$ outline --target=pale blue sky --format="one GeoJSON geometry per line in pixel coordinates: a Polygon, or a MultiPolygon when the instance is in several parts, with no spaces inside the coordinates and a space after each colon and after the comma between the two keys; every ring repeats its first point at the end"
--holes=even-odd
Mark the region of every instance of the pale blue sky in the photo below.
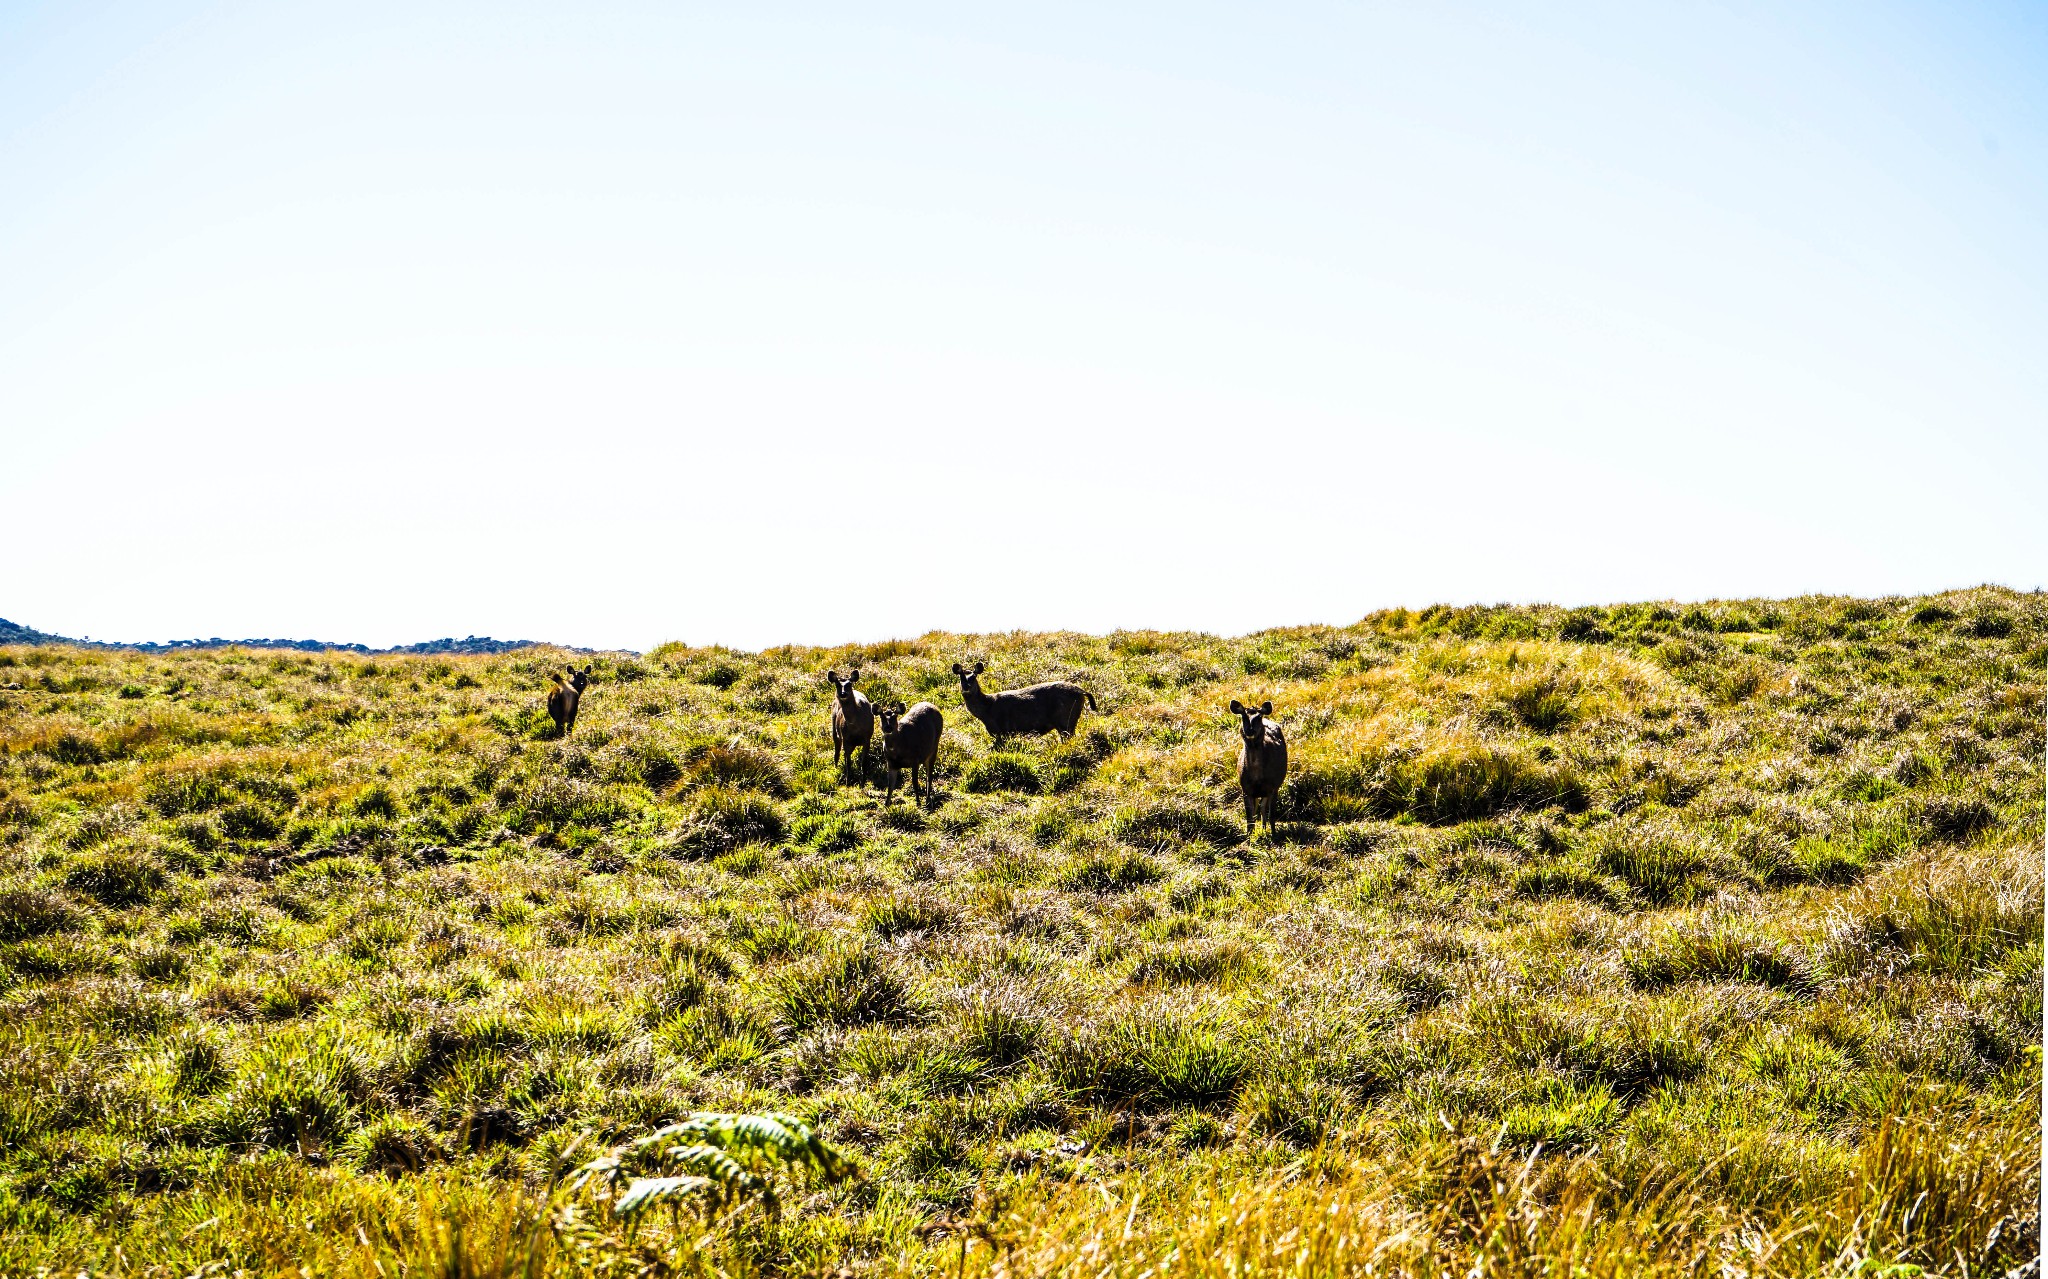
{"type": "Polygon", "coordinates": [[[547,6],[355,4],[0,4],[0,503],[9,533],[0,615],[49,630],[125,639],[264,634],[390,643],[473,632],[642,649],[668,638],[747,645],[1015,627],[1243,629],[1355,617],[1394,604],[1920,590],[2048,577],[2048,5],[1528,5],[547,6]]]}

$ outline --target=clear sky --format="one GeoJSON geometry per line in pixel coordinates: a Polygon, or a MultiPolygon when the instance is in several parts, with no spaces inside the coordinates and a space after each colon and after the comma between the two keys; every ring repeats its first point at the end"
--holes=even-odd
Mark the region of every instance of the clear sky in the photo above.
{"type": "Polygon", "coordinates": [[[2048,581],[2048,6],[2029,4],[1200,5],[150,4],[0,4],[0,617],[104,640],[259,635],[392,643],[472,633],[644,649],[658,642],[836,642],[948,629],[1190,627],[1228,632],[1356,617],[1395,604],[1898,592],[2048,581]]]}

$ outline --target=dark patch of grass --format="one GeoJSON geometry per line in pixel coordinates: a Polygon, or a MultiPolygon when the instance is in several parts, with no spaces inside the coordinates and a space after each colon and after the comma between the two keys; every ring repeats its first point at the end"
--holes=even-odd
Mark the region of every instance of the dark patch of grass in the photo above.
{"type": "Polygon", "coordinates": [[[1355,823],[1324,832],[1331,849],[1348,856],[1361,856],[1375,851],[1386,845],[1390,839],[1390,828],[1369,823],[1355,823]]]}
{"type": "Polygon", "coordinates": [[[135,849],[111,849],[81,857],[67,869],[65,880],[67,886],[111,907],[130,907],[147,902],[163,888],[166,882],[166,873],[161,861],[148,852],[135,849]]]}
{"type": "Polygon", "coordinates": [[[832,949],[777,975],[769,993],[779,1023],[788,1033],[803,1033],[821,1026],[849,1027],[875,1023],[897,1023],[911,1020],[916,1008],[906,985],[879,955],[863,949],[832,949]]]}
{"type": "Polygon", "coordinates": [[[2011,635],[2015,627],[2014,620],[2009,612],[1995,607],[1983,607],[1972,611],[1957,628],[1960,633],[1976,639],[2002,639],[2011,635]]]}
{"type": "Polygon", "coordinates": [[[1652,905],[1662,905],[1687,902],[1711,889],[1713,860],[1689,833],[1666,825],[1625,823],[1606,826],[1591,843],[1592,855],[1600,869],[1622,880],[1652,905]]]}
{"type": "Polygon", "coordinates": [[[715,743],[694,747],[687,755],[687,774],[693,785],[754,791],[780,798],[790,794],[790,785],[787,771],[779,759],[768,751],[738,743],[715,743]]]}
{"type": "Polygon", "coordinates": [[[1195,942],[1161,947],[1147,954],[1134,965],[1129,976],[1130,983],[1144,985],[1180,985],[1228,980],[1254,973],[1259,967],[1256,957],[1241,946],[1231,942],[1211,943],[1195,942]]]}
{"type": "Polygon", "coordinates": [[[687,823],[671,846],[694,856],[712,856],[749,843],[779,843],[790,829],[779,807],[770,799],[760,794],[716,786],[697,793],[692,799],[687,823]]]}
{"type": "Polygon", "coordinates": [[[1514,876],[1513,889],[1517,896],[1528,898],[1572,897],[1613,909],[1625,904],[1625,894],[1617,889],[1614,883],[1591,868],[1568,862],[1524,868],[1514,876]]]}
{"type": "Polygon", "coordinates": [[[1412,1013],[1443,1006],[1459,992],[1457,986],[1441,964],[1431,962],[1417,955],[1397,953],[1377,960],[1371,967],[1373,977],[1395,995],[1405,1010],[1412,1013]]]}
{"type": "Polygon", "coordinates": [[[187,1032],[174,1039],[170,1047],[172,1081],[177,1091],[184,1096],[204,1096],[223,1086],[232,1075],[232,1065],[225,1050],[217,1040],[200,1033],[187,1032]]]}
{"type": "Polygon", "coordinates": [[[1362,765],[1355,762],[1336,764],[1303,762],[1292,767],[1281,796],[1284,811],[1302,820],[1326,824],[1352,822],[1375,814],[1375,803],[1371,781],[1362,765]]]}
{"type": "Polygon", "coordinates": [[[31,888],[0,889],[0,942],[14,942],[42,936],[74,927],[81,921],[80,913],[60,894],[48,890],[31,888]]]}
{"type": "Polygon", "coordinates": [[[1017,991],[999,988],[971,991],[962,1002],[953,1024],[953,1041],[959,1049],[979,1061],[999,1069],[1026,1060],[1034,1053],[1045,1033],[1045,1016],[1037,1005],[1017,991]]]}
{"type": "Polygon", "coordinates": [[[272,840],[284,832],[284,822],[276,812],[266,805],[251,800],[230,805],[219,812],[217,820],[223,833],[230,838],[244,840],[272,840]]]}
{"type": "Polygon", "coordinates": [[[873,815],[875,823],[885,829],[913,833],[924,831],[929,826],[929,817],[915,806],[885,806],[873,815]]]}
{"type": "Polygon", "coordinates": [[[944,1112],[928,1112],[912,1122],[905,1134],[902,1144],[902,1159],[907,1170],[915,1176],[931,1176],[960,1166],[965,1161],[968,1137],[954,1115],[944,1112]]]}
{"type": "Polygon", "coordinates": [[[723,691],[729,689],[740,681],[745,672],[737,663],[729,660],[713,660],[697,666],[689,673],[694,682],[723,691]]]}
{"type": "Polygon", "coordinates": [[[794,920],[780,916],[765,920],[737,921],[732,938],[740,952],[759,962],[777,961],[808,953],[815,948],[816,939],[812,932],[794,920]]]}
{"type": "Polygon", "coordinates": [[[955,912],[944,902],[931,896],[915,894],[899,894],[870,904],[861,914],[865,926],[886,941],[908,934],[937,932],[948,927],[955,921],[955,912]]]}
{"type": "Polygon", "coordinates": [[[347,1142],[346,1155],[350,1162],[364,1170],[392,1176],[422,1172],[449,1157],[447,1146],[433,1128],[415,1118],[401,1114],[381,1116],[353,1134],[347,1142]]]}
{"type": "Polygon", "coordinates": [[[1250,1071],[1248,1054],[1220,1024],[1185,1011],[1149,1006],[1124,1011],[1069,1035],[1052,1053],[1050,1065],[1057,1079],[1084,1094],[1104,1100],[1157,1105],[1216,1105],[1229,1099],[1250,1071]]]}
{"type": "Polygon", "coordinates": [[[1027,794],[1038,794],[1043,788],[1037,767],[1031,759],[1015,752],[999,751],[972,760],[961,776],[960,790],[967,793],[989,793],[1006,791],[1027,794]]]}
{"type": "Polygon", "coordinates": [[[641,784],[655,790],[666,790],[684,777],[683,766],[672,752],[660,742],[644,735],[631,735],[607,744],[600,752],[599,770],[609,781],[641,784]]]}
{"type": "Polygon", "coordinates": [[[1653,989],[1690,981],[1746,981],[1798,991],[1812,990],[1814,978],[1810,963],[1782,941],[1774,940],[1726,916],[1711,916],[1671,926],[1624,952],[1623,965],[1635,986],[1653,989]]]}
{"type": "Polygon", "coordinates": [[[1127,849],[1092,849],[1079,856],[1062,871],[1059,880],[1062,887],[1072,890],[1102,894],[1124,893],[1164,877],[1164,871],[1148,857],[1127,849]]]}
{"type": "Polygon", "coordinates": [[[762,845],[749,844],[712,859],[712,865],[721,871],[741,877],[749,877],[761,873],[767,866],[767,854],[762,845]]]}
{"type": "Polygon", "coordinates": [[[1165,802],[1142,807],[1118,814],[1111,827],[1117,838],[1142,847],[1158,847],[1190,842],[1199,842],[1226,848],[1244,841],[1245,833],[1240,824],[1229,816],[1186,802],[1165,802]]]}
{"type": "Polygon", "coordinates": [[[1292,1072],[1256,1079],[1246,1084],[1239,1096],[1236,1110],[1237,1122],[1244,1131],[1281,1140],[1299,1148],[1311,1149],[1324,1144],[1355,1107],[1340,1089],[1299,1072],[1292,1072]]]}
{"type": "Polygon", "coordinates": [[[858,819],[849,814],[824,813],[800,817],[791,825],[789,833],[793,842],[823,853],[845,852],[858,848],[865,840],[865,834],[858,819]]]}
{"type": "Polygon", "coordinates": [[[0,945],[0,961],[9,970],[26,978],[56,979],[90,973],[112,972],[114,965],[111,957],[103,950],[82,939],[65,935],[53,935],[0,945]]]}
{"type": "Polygon", "coordinates": [[[1501,694],[1502,703],[1522,725],[1536,732],[1548,734],[1568,726],[1577,716],[1576,698],[1578,691],[1575,682],[1555,672],[1548,672],[1523,677],[1512,682],[1501,694]]]}
{"type": "Polygon", "coordinates": [[[200,1121],[213,1139],[227,1144],[286,1150],[306,1154],[324,1154],[353,1131],[357,1112],[353,1097],[366,1089],[366,1065],[352,1049],[327,1037],[294,1035],[267,1043],[242,1064],[233,1083],[206,1110],[200,1121]]]}
{"type": "Polygon", "coordinates": [[[1617,1008],[1571,1007],[1491,995],[1474,1001],[1465,1016],[1474,1040],[1489,1059],[1511,1061],[1526,1069],[1557,1071],[1587,1083],[1600,1082],[1624,1097],[1637,1097],[1663,1085],[1692,1079],[1706,1067],[1707,1053],[1698,1033],[1667,1004],[1625,1004],[1617,1008]]]}
{"type": "Polygon", "coordinates": [[[1562,763],[1545,763],[1518,749],[1488,743],[1467,741],[1432,747],[1412,756],[1397,756],[1386,760],[1372,786],[1374,808],[1387,815],[1404,814],[1431,825],[1451,825],[1511,811],[1556,807],[1574,811],[1586,805],[1585,786],[1576,770],[1562,763]]]}
{"type": "Polygon", "coordinates": [[[1924,797],[1916,806],[1915,817],[1920,827],[1935,839],[1955,842],[1963,841],[1998,824],[1998,812],[1979,796],[1964,794],[1945,794],[1924,797]]]}
{"type": "Polygon", "coordinates": [[[1793,849],[1786,878],[1821,884],[1838,885],[1853,883],[1865,873],[1869,864],[1869,854],[1860,846],[1832,839],[1809,838],[1798,841],[1793,849]]]}

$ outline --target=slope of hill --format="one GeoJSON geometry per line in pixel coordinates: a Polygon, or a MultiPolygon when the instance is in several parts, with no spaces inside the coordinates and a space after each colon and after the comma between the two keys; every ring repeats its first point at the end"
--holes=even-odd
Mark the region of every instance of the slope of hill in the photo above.
{"type": "Polygon", "coordinates": [[[237,648],[292,650],[313,653],[332,651],[363,655],[400,654],[430,655],[449,654],[477,655],[502,653],[539,646],[536,640],[497,640],[487,637],[446,638],[379,650],[358,644],[311,640],[257,639],[226,640],[221,638],[176,640],[165,642],[117,643],[74,639],[46,633],[0,618],[0,645],[63,645],[102,649],[127,649],[148,654],[180,650],[237,648]]]}
{"type": "Polygon", "coordinates": [[[599,656],[574,736],[558,740],[541,706],[554,649],[465,657],[10,647],[0,664],[0,1272],[529,1273],[1365,1274],[1998,1272],[2036,1254],[2042,985],[2043,688],[2048,597],[1988,589],[1909,599],[1403,611],[1234,639],[1187,634],[935,636],[848,648],[599,656]],[[684,1206],[625,1225],[562,1173],[614,1144],[698,1110],[793,1112],[863,1170],[837,1185],[760,1168],[781,1208],[684,1206]],[[824,670],[856,666],[875,700],[934,701],[946,716],[934,804],[882,803],[880,776],[834,778],[824,670]],[[962,708],[951,662],[985,659],[991,689],[1070,677],[1099,699],[1075,738],[994,745],[962,708]],[[1233,697],[1273,701],[1294,753],[1276,831],[1247,839],[1235,793],[1233,697]]]}

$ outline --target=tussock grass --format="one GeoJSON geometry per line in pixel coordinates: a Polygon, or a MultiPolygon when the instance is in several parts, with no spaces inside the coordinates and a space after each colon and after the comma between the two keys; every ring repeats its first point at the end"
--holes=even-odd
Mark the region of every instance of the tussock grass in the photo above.
{"type": "Polygon", "coordinates": [[[1127,849],[1091,849],[1075,859],[1060,875],[1059,882],[1062,887],[1075,891],[1110,894],[1127,892],[1163,878],[1165,872],[1153,859],[1127,849]]]}
{"type": "Polygon", "coordinates": [[[1030,758],[1018,752],[998,751],[980,757],[971,762],[961,776],[960,789],[968,793],[1014,792],[1025,794],[1038,794],[1043,787],[1037,766],[1030,758]]]}
{"type": "Polygon", "coordinates": [[[367,661],[324,655],[0,649],[0,753],[0,1272],[407,1273],[1474,1273],[1994,1273],[2034,1254],[2040,1069],[2043,601],[1990,590],[1897,600],[1739,601],[1585,609],[1435,608],[1228,640],[1189,634],[937,636],[853,648],[599,656],[575,735],[557,739],[540,703],[553,653],[367,661]],[[859,663],[870,690],[956,706],[950,662],[983,656],[1009,679],[1079,678],[1107,708],[1076,740],[994,748],[976,733],[949,736],[933,810],[881,809],[874,783],[831,770],[822,670],[859,663]],[[861,1165],[858,1180],[765,1164],[779,1208],[723,1217],[683,1182],[629,1222],[612,1211],[630,1183],[571,1192],[563,1174],[692,1112],[789,1114],[861,1165]],[[1275,700],[1295,762],[1274,833],[1247,839],[1238,810],[1229,697],[1275,700]]]}
{"type": "Polygon", "coordinates": [[[828,950],[777,976],[771,996],[782,1027],[798,1033],[820,1026],[855,1026],[869,1023],[908,1021],[914,1008],[907,987],[882,958],[870,950],[828,950]]]}
{"type": "Polygon", "coordinates": [[[1738,914],[1716,911],[1669,923],[1623,951],[1622,963],[1635,985],[1653,989],[1687,982],[1746,981],[1798,991],[1811,990],[1815,979],[1809,959],[1786,942],[1768,935],[1738,914]]]}
{"type": "Polygon", "coordinates": [[[1185,1104],[1217,1104],[1228,1100],[1251,1071],[1248,1056],[1227,1027],[1213,1018],[1174,1003],[1138,1006],[1070,1034],[1054,1047],[1050,1068],[1056,1079],[1082,1093],[1110,1103],[1185,1104]]]}
{"type": "Polygon", "coordinates": [[[1214,943],[1179,943],[1161,947],[1143,956],[1131,969],[1128,980],[1137,985],[1181,985],[1245,979],[1258,972],[1261,966],[1257,957],[1238,944],[1226,941],[1214,943]]]}

